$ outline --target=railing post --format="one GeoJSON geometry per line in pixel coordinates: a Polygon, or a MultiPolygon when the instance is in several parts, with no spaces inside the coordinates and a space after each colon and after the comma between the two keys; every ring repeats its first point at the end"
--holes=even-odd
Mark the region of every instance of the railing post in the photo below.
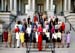
{"type": "MultiPolygon", "coordinates": [[[[68,21],[66,17],[64,17],[65,19],[65,23],[68,21]]],[[[71,24],[69,22],[70,26],[70,32],[71,30],[71,24]]]]}
{"type": "Polygon", "coordinates": [[[70,25],[70,32],[71,30],[71,23],[70,25]]]}
{"type": "Polygon", "coordinates": [[[65,19],[65,24],[66,22],[66,17],[64,17],[65,19]]]}

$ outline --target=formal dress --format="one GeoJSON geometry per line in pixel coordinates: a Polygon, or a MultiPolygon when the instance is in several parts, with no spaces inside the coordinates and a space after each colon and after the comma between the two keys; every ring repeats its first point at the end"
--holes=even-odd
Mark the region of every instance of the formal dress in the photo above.
{"type": "Polygon", "coordinates": [[[42,35],[40,33],[38,36],[38,50],[41,51],[42,49],[42,35]]]}

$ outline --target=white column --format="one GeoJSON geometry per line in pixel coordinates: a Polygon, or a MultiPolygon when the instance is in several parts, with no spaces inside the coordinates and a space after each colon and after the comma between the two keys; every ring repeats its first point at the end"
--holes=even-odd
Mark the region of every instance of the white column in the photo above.
{"type": "Polygon", "coordinates": [[[49,11],[49,0],[46,0],[46,11],[49,11]]]}
{"type": "Polygon", "coordinates": [[[17,0],[14,0],[14,9],[16,12],[17,6],[17,0]]]}
{"type": "Polygon", "coordinates": [[[10,0],[10,11],[12,11],[12,2],[14,1],[10,0]]]}
{"type": "Polygon", "coordinates": [[[64,0],[64,11],[67,11],[67,0],[64,0]]]}
{"type": "Polygon", "coordinates": [[[1,9],[3,12],[3,0],[1,0],[1,5],[2,3],[1,9]]]}
{"type": "Polygon", "coordinates": [[[50,10],[49,14],[50,16],[54,16],[53,4],[53,0],[50,0],[50,10]]]}
{"type": "Polygon", "coordinates": [[[35,0],[32,0],[32,5],[33,5],[32,9],[35,13],[35,0]]]}
{"type": "Polygon", "coordinates": [[[21,9],[20,10],[21,7],[21,0],[19,0],[19,12],[21,9]]]}
{"type": "Polygon", "coordinates": [[[30,12],[31,8],[31,0],[28,0],[29,10],[30,12]]]}
{"type": "Polygon", "coordinates": [[[71,9],[71,0],[68,0],[68,10],[70,13],[71,9]]]}
{"type": "Polygon", "coordinates": [[[53,0],[51,0],[51,5],[50,9],[52,12],[53,8],[53,0]]]}
{"type": "Polygon", "coordinates": [[[16,15],[17,11],[17,0],[14,0],[14,12],[16,15]]]}
{"type": "Polygon", "coordinates": [[[5,10],[6,12],[7,1],[8,0],[5,0],[5,10]]]}

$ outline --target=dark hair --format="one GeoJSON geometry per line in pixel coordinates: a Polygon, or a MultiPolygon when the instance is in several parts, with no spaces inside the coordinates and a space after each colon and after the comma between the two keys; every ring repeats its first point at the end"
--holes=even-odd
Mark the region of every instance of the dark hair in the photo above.
{"type": "Polygon", "coordinates": [[[55,18],[55,22],[58,22],[58,18],[55,18]]]}
{"type": "Polygon", "coordinates": [[[18,24],[21,24],[21,21],[18,21],[18,24]]]}
{"type": "Polygon", "coordinates": [[[71,32],[69,31],[66,32],[67,34],[71,32]]]}
{"type": "Polygon", "coordinates": [[[27,20],[29,21],[30,20],[30,16],[27,20]]]}

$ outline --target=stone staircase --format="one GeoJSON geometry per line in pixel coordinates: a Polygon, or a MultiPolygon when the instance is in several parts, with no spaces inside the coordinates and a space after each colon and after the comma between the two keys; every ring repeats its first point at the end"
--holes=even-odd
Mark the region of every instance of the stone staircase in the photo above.
{"type": "Polygon", "coordinates": [[[70,31],[70,24],[68,22],[64,22],[66,21],[64,17],[65,16],[57,16],[57,17],[59,20],[60,21],[65,23],[65,31],[66,33],[69,29],[70,31]]]}
{"type": "Polygon", "coordinates": [[[17,20],[16,18],[17,22],[19,20],[23,22],[23,19],[27,19],[28,16],[26,15],[21,15],[17,16],[17,20]]]}
{"type": "Polygon", "coordinates": [[[56,16],[60,19],[59,20],[65,23],[65,27],[65,31],[69,31],[70,29],[70,23],[72,26],[71,27],[72,31],[74,27],[75,30],[75,13],[70,13],[68,14],[64,17],[65,16],[56,16]],[[67,20],[65,20],[65,18],[66,17],[67,20]],[[65,22],[65,21],[66,21],[67,22],[65,22]],[[69,21],[69,22],[68,23],[68,21],[69,21]],[[72,27],[73,27],[73,28],[72,29],[72,27]]]}
{"type": "Polygon", "coordinates": [[[73,27],[74,29],[75,27],[75,13],[70,13],[70,14],[66,16],[68,17],[66,17],[73,27]]]}
{"type": "MultiPolygon", "coordinates": [[[[71,47],[70,48],[55,48],[55,53],[74,53],[75,52],[75,32],[73,30],[71,30],[71,47]]],[[[0,53],[26,53],[26,51],[27,49],[26,48],[3,48],[3,47],[0,47],[0,53]]],[[[69,21],[75,29],[75,16],[74,16],[75,14],[72,14],[73,15],[66,18],[69,20],[69,21]]],[[[30,53],[52,53],[49,50],[51,49],[46,49],[47,51],[39,51],[37,49],[32,48],[31,50],[34,50],[34,52],[32,51],[30,53]],[[48,51],[49,51],[49,52],[48,51]]],[[[65,30],[67,31],[67,30],[70,30],[70,26],[68,22],[65,23],[66,26],[65,30]]],[[[59,20],[63,21],[63,22],[65,22],[65,20],[63,16],[58,16],[59,20]]],[[[22,21],[25,16],[19,16],[20,18],[22,18],[22,21]]],[[[18,19],[19,20],[19,19],[18,19]]],[[[1,44],[0,45],[1,45],[1,44]]]]}
{"type": "Polygon", "coordinates": [[[4,21],[6,23],[4,24],[9,24],[10,20],[10,14],[12,13],[8,12],[0,12],[0,19],[4,21]]]}
{"type": "MultiPolygon", "coordinates": [[[[0,48],[0,53],[26,53],[26,48],[0,48]]],[[[75,52],[75,48],[55,48],[55,53],[74,53],[75,52]]],[[[53,52],[43,51],[37,51],[33,52],[29,52],[32,53],[51,53],[53,52]]],[[[35,48],[34,50],[36,50],[35,48]]]]}

